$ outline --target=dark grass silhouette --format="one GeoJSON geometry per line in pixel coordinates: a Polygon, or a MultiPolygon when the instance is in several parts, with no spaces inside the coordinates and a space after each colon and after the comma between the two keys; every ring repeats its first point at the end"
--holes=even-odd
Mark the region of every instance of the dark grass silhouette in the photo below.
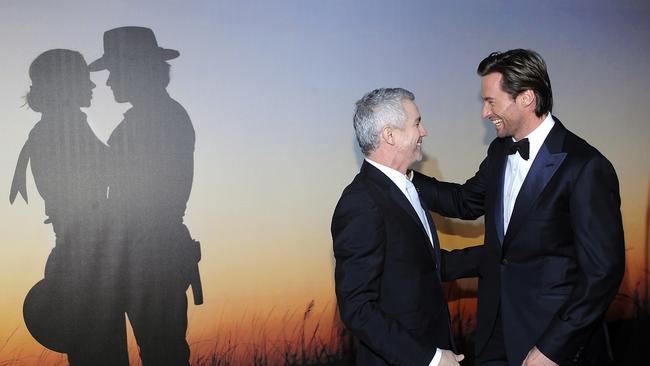
{"type": "MultiPolygon", "coordinates": [[[[618,294],[618,298],[632,303],[634,310],[633,317],[628,319],[619,319],[608,323],[613,354],[615,360],[614,365],[636,365],[642,360],[647,359],[647,351],[650,344],[650,314],[647,295],[643,300],[639,290],[641,283],[639,282],[636,290],[632,295],[618,294]]],[[[646,278],[649,276],[646,271],[646,278]]]]}
{"type": "Polygon", "coordinates": [[[647,360],[647,353],[650,342],[650,295],[649,291],[650,277],[650,187],[649,187],[646,211],[646,221],[644,251],[645,258],[642,279],[636,283],[635,290],[631,295],[619,293],[616,300],[632,304],[633,310],[633,316],[629,319],[619,319],[609,323],[610,334],[615,362],[614,365],[631,365],[643,363],[642,360],[647,360]]]}
{"type": "MultiPolygon", "coordinates": [[[[250,365],[257,366],[276,365],[295,366],[299,365],[332,366],[352,365],[352,342],[350,336],[338,319],[338,312],[332,310],[329,306],[325,306],[318,314],[314,314],[315,306],[315,301],[311,300],[301,312],[294,310],[285,312],[282,317],[282,322],[284,326],[280,331],[281,336],[273,338],[269,335],[269,321],[273,315],[274,309],[262,317],[253,316],[249,323],[257,331],[248,339],[240,339],[236,328],[231,330],[224,336],[214,341],[210,350],[193,358],[192,365],[199,366],[221,366],[250,365]],[[332,313],[333,318],[329,329],[324,327],[325,316],[332,313]]],[[[238,323],[239,328],[243,326],[246,322],[242,318],[238,323]]]]}
{"type": "MultiPolygon", "coordinates": [[[[272,309],[266,314],[254,316],[247,322],[244,315],[228,332],[213,340],[205,340],[191,343],[192,351],[191,366],[237,366],[242,365],[265,366],[277,365],[282,366],[354,366],[354,339],[338,320],[338,312],[329,306],[314,315],[315,303],[312,299],[304,308],[285,312],[282,316],[284,327],[281,331],[282,336],[273,338],[268,334],[274,331],[269,323],[276,310],[272,309]],[[242,328],[249,322],[258,329],[253,336],[243,338],[240,334],[238,327],[242,328]],[[195,348],[211,342],[211,346],[197,352],[195,348]],[[332,325],[328,327],[324,326],[328,316],[332,317],[332,325]]],[[[641,298],[641,292],[637,290],[633,295],[619,294],[619,301],[629,301],[634,305],[635,313],[633,318],[615,320],[609,323],[611,341],[616,361],[613,365],[634,365],[638,363],[650,343],[650,316],[648,299],[641,298]]],[[[450,298],[449,307],[453,310],[452,328],[459,351],[465,354],[466,358],[461,364],[472,365],[474,361],[473,346],[473,337],[475,325],[474,309],[453,297],[463,291],[453,287],[447,290],[450,298]]],[[[4,340],[0,340],[0,366],[15,366],[36,365],[51,366],[68,365],[65,356],[45,349],[36,357],[25,357],[18,351],[7,351],[17,330],[13,330],[4,340]]],[[[131,365],[136,366],[140,365],[137,355],[133,355],[131,365]]],[[[135,345],[131,344],[131,353],[138,353],[135,345]]]]}

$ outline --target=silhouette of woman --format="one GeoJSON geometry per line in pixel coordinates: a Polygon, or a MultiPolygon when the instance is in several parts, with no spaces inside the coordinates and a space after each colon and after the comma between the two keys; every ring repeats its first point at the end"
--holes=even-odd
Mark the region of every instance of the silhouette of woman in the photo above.
{"type": "Polygon", "coordinates": [[[26,97],[27,103],[31,109],[42,114],[40,121],[32,129],[19,157],[9,198],[12,203],[19,192],[27,202],[26,169],[29,162],[36,186],[45,204],[46,223],[51,223],[56,237],[55,245],[48,258],[45,270],[45,278],[30,291],[24,305],[24,317],[29,330],[40,343],[53,350],[67,353],[70,365],[128,365],[122,315],[111,311],[115,300],[112,267],[106,264],[109,249],[103,244],[104,210],[107,193],[105,156],[107,148],[95,135],[80,108],[89,107],[95,85],[90,79],[87,63],[79,52],[63,49],[52,49],[41,54],[32,63],[29,70],[32,85],[26,97]]]}

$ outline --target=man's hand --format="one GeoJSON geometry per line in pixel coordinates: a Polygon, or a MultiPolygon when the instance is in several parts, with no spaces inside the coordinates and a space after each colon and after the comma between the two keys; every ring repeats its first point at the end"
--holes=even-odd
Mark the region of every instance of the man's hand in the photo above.
{"type": "Polygon", "coordinates": [[[452,352],[453,351],[447,350],[441,350],[442,352],[442,356],[440,361],[439,366],[460,366],[459,362],[463,360],[464,359],[464,355],[463,354],[457,355],[452,352]]]}
{"type": "Polygon", "coordinates": [[[522,366],[557,366],[559,365],[548,358],[535,346],[529,352],[527,356],[523,361],[522,366]]]}

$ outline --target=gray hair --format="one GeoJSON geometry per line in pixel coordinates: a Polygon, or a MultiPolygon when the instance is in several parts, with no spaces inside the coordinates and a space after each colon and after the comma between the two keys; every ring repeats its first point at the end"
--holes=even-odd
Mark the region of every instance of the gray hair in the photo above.
{"type": "Polygon", "coordinates": [[[397,128],[402,128],[407,117],[403,105],[403,100],[415,100],[414,94],[407,90],[402,88],[380,88],[372,91],[366,94],[357,102],[353,120],[354,127],[357,140],[363,154],[367,156],[377,148],[379,144],[379,135],[383,127],[387,125],[397,128]]]}

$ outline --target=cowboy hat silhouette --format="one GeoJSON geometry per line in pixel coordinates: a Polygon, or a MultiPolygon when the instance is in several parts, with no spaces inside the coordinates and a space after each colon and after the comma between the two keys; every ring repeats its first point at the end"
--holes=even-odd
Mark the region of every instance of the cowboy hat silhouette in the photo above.
{"type": "Polygon", "coordinates": [[[177,57],[181,54],[176,50],[159,47],[153,31],[147,27],[127,26],[112,29],[105,32],[103,37],[104,51],[103,56],[91,63],[89,66],[90,71],[100,71],[119,64],[127,65],[131,62],[145,59],[160,60],[167,61],[177,57]]]}

